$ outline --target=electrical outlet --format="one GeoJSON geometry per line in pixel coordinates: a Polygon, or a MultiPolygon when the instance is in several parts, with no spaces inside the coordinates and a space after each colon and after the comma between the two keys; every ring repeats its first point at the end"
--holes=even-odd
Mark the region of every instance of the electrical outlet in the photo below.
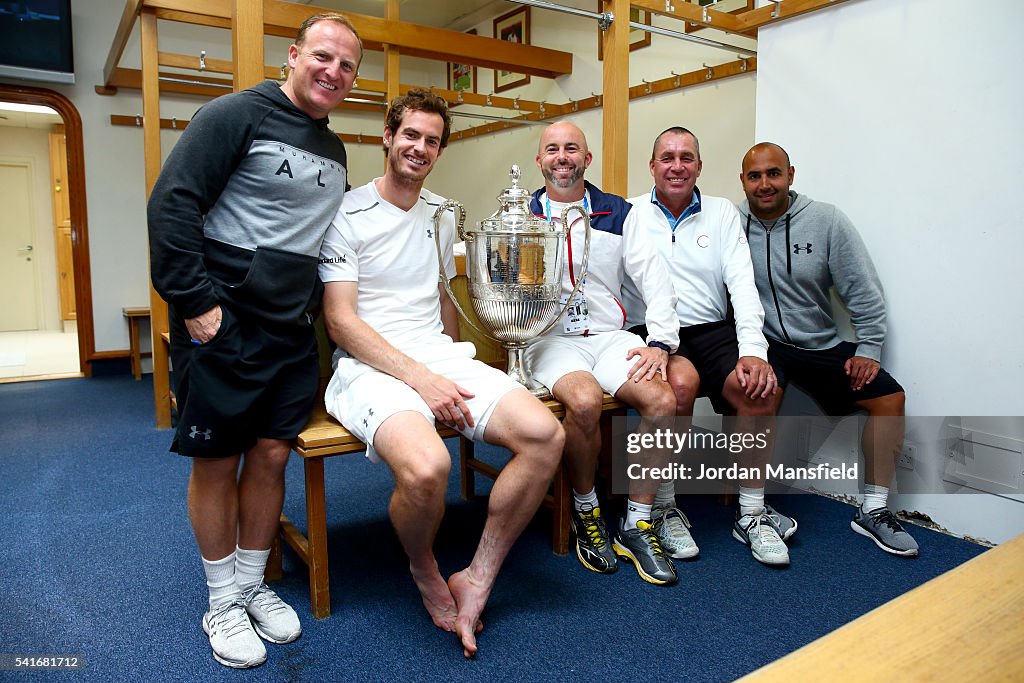
{"type": "Polygon", "coordinates": [[[896,466],[902,468],[910,470],[914,470],[914,462],[917,455],[918,447],[916,443],[905,442],[902,450],[897,459],[896,466]]]}

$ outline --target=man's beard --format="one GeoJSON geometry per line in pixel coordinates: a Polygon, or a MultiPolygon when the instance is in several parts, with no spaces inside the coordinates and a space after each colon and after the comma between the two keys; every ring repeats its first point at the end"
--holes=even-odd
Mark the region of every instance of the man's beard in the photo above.
{"type": "Polygon", "coordinates": [[[562,189],[569,188],[578,182],[584,175],[585,169],[577,166],[569,177],[563,180],[556,177],[554,170],[549,171],[544,174],[547,181],[562,189]]]}

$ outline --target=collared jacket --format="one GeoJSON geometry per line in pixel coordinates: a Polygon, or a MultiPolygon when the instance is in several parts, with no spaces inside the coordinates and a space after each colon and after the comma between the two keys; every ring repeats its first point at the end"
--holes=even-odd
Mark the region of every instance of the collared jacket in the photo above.
{"type": "MultiPolygon", "coordinates": [[[[675,296],[665,268],[648,243],[641,239],[637,223],[637,212],[624,198],[601,191],[586,180],[585,185],[589,198],[589,213],[592,233],[589,260],[583,291],[589,311],[590,326],[587,332],[593,334],[623,329],[626,323],[626,312],[622,303],[624,282],[630,281],[634,292],[646,302],[645,313],[642,323],[646,323],[649,335],[647,341],[663,342],[674,351],[678,346],[678,327],[675,314],[675,296]]],[[[581,269],[585,230],[582,220],[576,212],[570,214],[570,219],[574,218],[568,240],[571,255],[563,274],[562,297],[569,296],[581,269]]],[[[541,188],[532,194],[531,211],[538,217],[549,220],[546,214],[545,190],[541,188]]],[[[564,334],[561,324],[557,322],[548,334],[564,334]]]]}
{"type": "MultiPolygon", "coordinates": [[[[732,304],[740,356],[752,356],[767,360],[768,344],[762,331],[764,314],[755,283],[747,242],[735,206],[726,199],[701,194],[696,190],[698,201],[696,209],[673,229],[659,205],[653,202],[654,193],[650,192],[630,199],[638,212],[644,240],[662,256],[675,289],[677,318],[680,328],[726,320],[732,304]]],[[[630,324],[640,324],[645,314],[644,302],[630,285],[625,288],[625,300],[630,324]]]]}

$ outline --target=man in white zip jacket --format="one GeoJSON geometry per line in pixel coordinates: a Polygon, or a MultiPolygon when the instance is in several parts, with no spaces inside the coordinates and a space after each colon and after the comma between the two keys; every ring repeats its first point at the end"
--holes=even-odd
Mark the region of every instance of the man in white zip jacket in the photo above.
{"type": "MultiPolygon", "coordinates": [[[[697,137],[684,127],[671,127],[656,137],[649,166],[655,185],[652,191],[629,200],[638,210],[645,240],[662,256],[675,287],[680,346],[669,362],[668,377],[676,396],[676,415],[691,417],[696,396],[707,394],[718,412],[736,417],[734,432],[765,434],[768,447],[741,454],[740,463],[762,474],[771,454],[771,423],[781,397],[773,370],[767,361],[768,344],[762,332],[764,315],[754,279],[750,255],[735,206],[724,198],[702,195],[696,185],[702,166],[697,137]]],[[[784,540],[796,532],[797,522],[764,504],[764,476],[739,480],[739,507],[732,532],[734,538],[749,546],[755,559],[768,565],[786,565],[790,560],[784,540]]],[[[675,557],[693,557],[698,551],[685,516],[676,509],[672,482],[661,483],[655,505],[655,517],[663,546],[675,557]]],[[[641,333],[646,306],[629,282],[624,288],[629,328],[641,333]]]]}
{"type": "MultiPolygon", "coordinates": [[[[612,543],[608,535],[595,490],[596,467],[601,444],[599,424],[604,391],[636,408],[643,419],[639,431],[652,431],[657,417],[672,416],[675,400],[665,378],[669,354],[678,343],[672,287],[661,263],[647,245],[636,240],[635,210],[623,198],[603,192],[583,179],[592,159],[583,132],[571,122],[556,122],[542,132],[536,161],[547,183],[533,194],[530,211],[543,218],[555,221],[570,204],[582,205],[590,217],[592,234],[589,265],[581,287],[566,315],[544,336],[534,341],[526,351],[526,361],[535,379],[550,389],[554,397],[565,405],[565,461],[575,500],[571,518],[576,537],[576,556],[588,570],[608,574],[617,570],[616,555],[632,562],[643,580],[658,585],[673,585],[677,579],[671,560],[664,555],[652,525],[651,512],[655,488],[653,480],[631,480],[625,515],[612,543]],[[624,330],[625,312],[620,302],[623,281],[631,277],[649,307],[645,321],[651,334],[642,339],[624,330]]],[[[568,215],[575,219],[568,238],[569,255],[560,293],[566,302],[580,276],[584,238],[583,221],[576,212],[568,215]]],[[[639,454],[653,467],[667,465],[668,455],[652,449],[639,454]]]]}

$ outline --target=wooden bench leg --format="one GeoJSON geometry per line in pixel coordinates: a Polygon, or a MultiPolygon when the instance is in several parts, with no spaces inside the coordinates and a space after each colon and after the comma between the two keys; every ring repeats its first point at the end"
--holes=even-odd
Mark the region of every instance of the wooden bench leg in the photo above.
{"type": "Polygon", "coordinates": [[[278,580],[282,577],[282,561],[281,538],[279,534],[274,538],[266,566],[264,576],[265,581],[270,582],[278,580]]]}
{"type": "Polygon", "coordinates": [[[553,507],[552,512],[552,550],[556,555],[568,555],[570,540],[570,509],[573,503],[568,477],[564,462],[557,468],[552,484],[553,507]]]}
{"type": "Polygon", "coordinates": [[[475,473],[471,466],[471,461],[475,461],[475,445],[473,441],[464,437],[460,436],[460,468],[462,497],[466,500],[470,500],[476,497],[475,488],[475,473]]]}
{"type": "Polygon", "coordinates": [[[141,380],[141,354],[138,317],[128,317],[131,371],[136,381],[141,380]]]}
{"type": "Polygon", "coordinates": [[[315,618],[322,619],[330,616],[330,599],[327,542],[324,468],[323,458],[305,458],[304,463],[306,498],[306,514],[308,546],[308,564],[312,612],[315,618]]]}

